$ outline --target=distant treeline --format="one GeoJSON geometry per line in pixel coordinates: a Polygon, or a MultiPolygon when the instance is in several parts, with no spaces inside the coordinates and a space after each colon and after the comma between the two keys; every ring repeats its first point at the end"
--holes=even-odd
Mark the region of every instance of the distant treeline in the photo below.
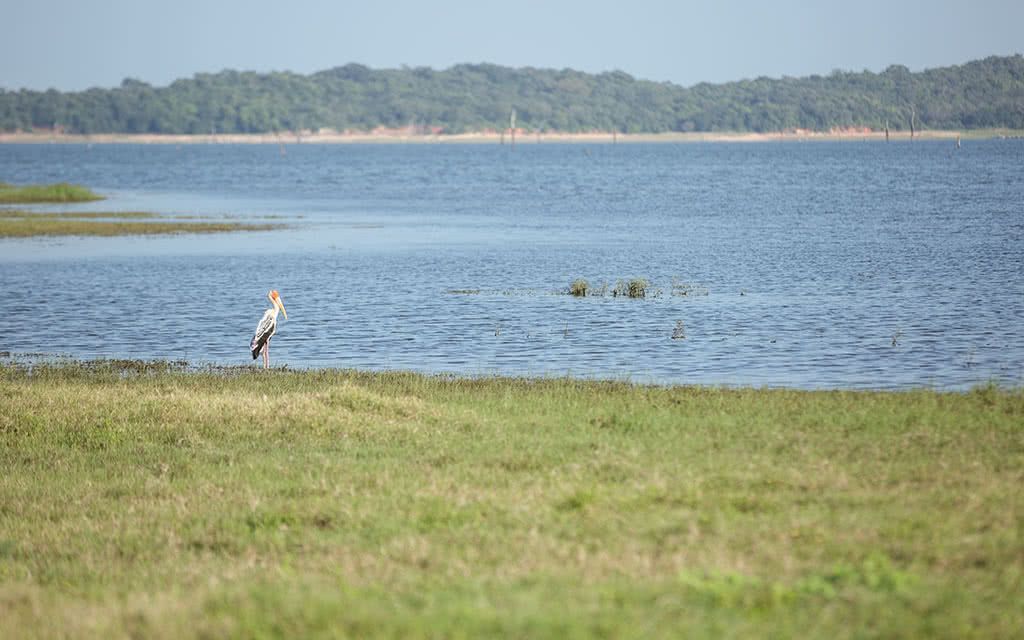
{"type": "Polygon", "coordinates": [[[623,72],[589,74],[571,70],[516,69],[488,64],[458,65],[442,71],[425,68],[375,70],[355,63],[308,75],[283,72],[262,73],[229,71],[197,75],[159,88],[128,78],[117,88],[64,93],[56,91],[0,90],[0,130],[60,129],[70,133],[163,133],[172,134],[261,133],[308,130],[366,131],[381,127],[450,133],[507,128],[513,107],[518,127],[532,131],[616,131],[626,133],[710,131],[772,132],[792,129],[825,130],[848,127],[910,129],[948,129],[1003,128],[1024,129],[1024,58],[1019,54],[912,73],[904,66],[893,65],[881,73],[836,71],[827,76],[752,80],[685,87],[636,79],[623,72]]]}

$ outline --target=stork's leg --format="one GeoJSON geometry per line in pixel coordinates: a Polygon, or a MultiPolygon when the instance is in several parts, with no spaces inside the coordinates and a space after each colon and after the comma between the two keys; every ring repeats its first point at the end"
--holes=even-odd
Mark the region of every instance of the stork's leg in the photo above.
{"type": "Polygon", "coordinates": [[[264,346],[262,350],[263,359],[264,363],[264,369],[269,369],[269,340],[264,346]]]}

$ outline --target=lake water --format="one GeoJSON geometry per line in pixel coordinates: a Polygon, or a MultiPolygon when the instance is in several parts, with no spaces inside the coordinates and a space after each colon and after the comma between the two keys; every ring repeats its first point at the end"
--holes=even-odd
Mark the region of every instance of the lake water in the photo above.
{"type": "Polygon", "coordinates": [[[293,367],[343,367],[530,376],[570,375],[651,382],[835,388],[964,388],[988,381],[1024,385],[1024,140],[967,141],[958,151],[952,142],[605,145],[430,145],[265,145],[0,145],[0,180],[15,183],[78,182],[109,196],[107,200],[64,210],[142,210],[168,214],[278,222],[288,228],[266,232],[197,236],[0,240],[0,298],[5,306],[0,352],[95,358],[185,359],[196,364],[251,364],[247,345],[272,288],[279,289],[289,314],[272,342],[271,363],[293,367]],[[652,284],[647,299],[611,297],[616,281],[642,276],[652,284]],[[609,291],[605,297],[574,298],[565,293],[576,277],[609,291]]]}

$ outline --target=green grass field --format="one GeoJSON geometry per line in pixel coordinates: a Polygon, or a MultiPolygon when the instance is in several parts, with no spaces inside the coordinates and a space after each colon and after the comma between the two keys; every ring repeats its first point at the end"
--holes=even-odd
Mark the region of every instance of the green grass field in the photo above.
{"type": "Polygon", "coordinates": [[[1024,628],[1024,391],[985,387],[966,393],[909,392],[891,393],[652,387],[568,380],[462,379],[395,373],[256,371],[187,372],[170,365],[132,362],[0,368],[0,637],[191,638],[252,637],[489,637],[1012,638],[1024,628]]]}
{"type": "Polygon", "coordinates": [[[54,203],[85,202],[100,200],[104,198],[83,186],[66,183],[18,186],[0,182],[0,204],[54,203]]]}

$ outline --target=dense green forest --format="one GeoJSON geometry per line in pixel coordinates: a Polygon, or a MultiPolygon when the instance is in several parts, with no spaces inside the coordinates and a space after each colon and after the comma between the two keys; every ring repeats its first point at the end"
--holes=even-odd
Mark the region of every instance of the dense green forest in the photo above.
{"type": "Polygon", "coordinates": [[[375,70],[355,63],[307,75],[284,72],[265,73],[228,71],[178,80],[164,88],[127,78],[118,88],[64,93],[56,91],[0,90],[0,130],[61,129],[70,133],[258,133],[306,130],[368,131],[378,127],[410,127],[447,133],[500,129],[508,125],[510,110],[516,109],[518,127],[532,131],[597,131],[642,132],[827,130],[838,127],[909,129],[912,120],[918,129],[967,129],[997,127],[1024,129],[1024,58],[1019,54],[912,73],[904,66],[893,65],[881,73],[836,71],[827,76],[768,78],[689,87],[639,80],[623,72],[588,74],[571,70],[517,69],[488,64],[463,64],[441,71],[425,68],[375,70]]]}

